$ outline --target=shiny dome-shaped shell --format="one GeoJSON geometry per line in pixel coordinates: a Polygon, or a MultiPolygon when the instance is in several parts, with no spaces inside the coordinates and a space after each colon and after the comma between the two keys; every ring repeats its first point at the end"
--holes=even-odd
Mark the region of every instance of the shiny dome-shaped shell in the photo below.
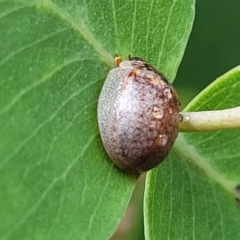
{"type": "Polygon", "coordinates": [[[178,134],[178,123],[179,103],[177,95],[171,84],[153,67],[142,60],[137,58],[133,58],[128,61],[122,61],[119,66],[111,70],[108,75],[105,82],[100,95],[98,105],[98,120],[101,137],[105,148],[109,156],[115,164],[125,171],[132,174],[138,174],[148,170],[158,165],[168,154],[178,134]]]}

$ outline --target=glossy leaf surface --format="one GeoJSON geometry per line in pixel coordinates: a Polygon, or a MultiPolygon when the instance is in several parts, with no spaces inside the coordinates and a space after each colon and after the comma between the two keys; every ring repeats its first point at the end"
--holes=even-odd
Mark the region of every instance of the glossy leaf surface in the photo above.
{"type": "Polygon", "coordinates": [[[105,77],[114,64],[113,54],[118,53],[126,59],[129,53],[146,59],[161,70],[169,79],[173,80],[182,57],[191,28],[194,14],[193,1],[188,0],[183,4],[181,0],[123,1],[74,1],[23,0],[19,1],[0,1],[0,162],[0,214],[0,239],[107,239],[112,233],[123,215],[136,182],[133,178],[122,173],[111,164],[102,146],[98,130],[96,113],[98,96],[105,77]]]}
{"type": "MultiPolygon", "coordinates": [[[[239,207],[240,195],[239,187],[240,181],[240,136],[240,130],[234,129],[232,130],[223,130],[214,132],[196,133],[183,133],[179,134],[178,138],[170,155],[158,168],[148,173],[146,186],[145,203],[145,225],[146,239],[240,239],[240,233],[239,222],[240,216],[240,205],[239,207]]],[[[215,81],[195,98],[185,109],[185,111],[200,111],[218,109],[225,109],[239,106],[240,100],[240,67],[237,67],[219,78],[215,81]]]]}

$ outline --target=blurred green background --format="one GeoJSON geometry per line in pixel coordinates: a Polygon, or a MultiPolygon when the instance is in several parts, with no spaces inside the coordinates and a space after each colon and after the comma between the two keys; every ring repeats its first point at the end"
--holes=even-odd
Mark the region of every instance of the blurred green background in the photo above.
{"type": "Polygon", "coordinates": [[[177,90],[183,106],[190,101],[193,97],[218,77],[234,67],[240,64],[240,0],[196,0],[196,14],[192,32],[181,64],[176,78],[174,84],[177,90]]]}
{"type": "MultiPolygon", "coordinates": [[[[196,0],[196,14],[192,32],[188,43],[187,48],[174,83],[175,88],[176,88],[183,107],[195,96],[202,90],[218,77],[238,65],[240,65],[240,0],[196,0]]],[[[144,182],[142,177],[138,182],[137,188],[134,193],[130,204],[124,219],[120,225],[117,231],[111,239],[112,240],[118,240],[122,239],[129,240],[144,240],[143,225],[143,220],[140,214],[142,210],[142,203],[144,182]]]]}

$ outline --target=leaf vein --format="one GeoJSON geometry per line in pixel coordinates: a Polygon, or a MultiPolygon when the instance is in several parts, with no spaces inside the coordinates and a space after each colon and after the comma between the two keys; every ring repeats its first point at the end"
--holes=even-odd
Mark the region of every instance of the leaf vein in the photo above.
{"type": "Polygon", "coordinates": [[[151,0],[149,13],[147,21],[147,26],[146,41],[146,59],[148,59],[148,52],[149,40],[149,36],[150,24],[151,20],[149,19],[151,19],[153,4],[153,0],[151,0]]]}
{"type": "Polygon", "coordinates": [[[112,55],[106,51],[96,38],[93,35],[83,21],[81,22],[79,22],[73,18],[65,11],[57,6],[57,5],[50,1],[46,1],[48,2],[44,2],[44,5],[60,16],[60,17],[71,25],[76,31],[80,33],[80,35],[88,41],[94,48],[99,55],[101,60],[107,64],[108,65],[112,67],[114,66],[114,60],[112,55]]]}
{"type": "Polygon", "coordinates": [[[98,210],[101,205],[103,197],[108,187],[109,182],[112,171],[113,166],[112,164],[111,169],[108,173],[105,183],[104,187],[103,187],[101,195],[100,194],[99,199],[95,208],[90,217],[89,221],[88,228],[85,233],[83,237],[83,239],[89,239],[87,238],[86,238],[88,233],[89,233],[89,231],[92,227],[92,225],[94,218],[96,215],[98,210]]]}
{"type": "Polygon", "coordinates": [[[11,14],[19,11],[25,8],[30,7],[28,6],[21,6],[23,7],[13,8],[12,10],[4,12],[0,15],[0,19],[4,18],[11,14]]]}
{"type": "Polygon", "coordinates": [[[237,197],[238,196],[233,189],[238,184],[234,182],[225,178],[218,172],[206,162],[204,158],[199,154],[193,146],[189,144],[184,136],[184,134],[179,134],[179,135],[175,143],[174,148],[177,152],[183,159],[190,160],[191,163],[195,165],[200,169],[211,179],[212,179],[219,184],[228,192],[237,197]],[[184,149],[184,151],[181,150],[184,149]]]}
{"type": "Polygon", "coordinates": [[[168,17],[167,22],[165,29],[166,29],[164,32],[162,42],[159,53],[157,65],[158,69],[160,66],[160,64],[161,60],[164,47],[166,40],[167,33],[168,31],[166,30],[169,28],[170,22],[173,12],[174,5],[176,4],[176,0],[174,0],[172,3],[168,17]]]}
{"type": "Polygon", "coordinates": [[[37,45],[38,44],[42,43],[47,40],[49,40],[51,38],[56,36],[57,34],[65,32],[67,30],[72,29],[69,27],[67,28],[65,28],[60,30],[56,32],[54,32],[42,38],[37,40],[38,41],[32,42],[32,43],[20,48],[20,49],[16,50],[18,51],[13,52],[6,57],[0,62],[0,66],[4,65],[7,62],[18,54],[22,53],[24,51],[32,47],[37,45]]]}
{"type": "Polygon", "coordinates": [[[68,102],[77,96],[83,91],[92,85],[96,83],[96,81],[92,81],[84,87],[78,91],[72,94],[69,98],[65,100],[59,108],[47,119],[39,125],[38,126],[30,135],[23,140],[22,141],[12,152],[12,153],[7,156],[6,157],[3,161],[1,167],[1,168],[12,158],[31,140],[46,124],[50,122],[55,118],[62,108],[66,106],[68,102]]]}
{"type": "Polygon", "coordinates": [[[34,82],[31,86],[26,87],[26,88],[21,90],[9,103],[5,105],[5,107],[1,109],[0,113],[0,117],[2,115],[11,109],[23,96],[35,88],[39,85],[45,82],[63,68],[75,62],[82,61],[82,59],[72,59],[71,61],[67,61],[62,64],[58,66],[54,69],[48,74],[44,77],[38,81],[34,82]]]}

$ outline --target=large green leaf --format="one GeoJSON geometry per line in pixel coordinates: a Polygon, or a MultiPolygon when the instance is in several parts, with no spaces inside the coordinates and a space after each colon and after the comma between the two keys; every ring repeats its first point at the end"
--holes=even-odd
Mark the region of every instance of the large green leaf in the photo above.
{"type": "MultiPolygon", "coordinates": [[[[180,134],[168,159],[156,169],[150,172],[147,177],[145,200],[145,214],[146,233],[147,239],[198,239],[226,239],[224,240],[240,239],[240,208],[239,204],[240,200],[240,160],[240,130],[223,130],[214,132],[196,133],[182,133],[180,134]]],[[[217,109],[224,109],[239,106],[240,100],[240,67],[237,67],[219,78],[201,93],[186,107],[185,111],[199,111],[217,109]]]]}
{"type": "Polygon", "coordinates": [[[0,1],[0,156],[0,239],[107,239],[111,234],[122,217],[135,185],[135,179],[120,172],[109,160],[103,148],[98,131],[96,111],[98,96],[106,74],[114,65],[113,55],[117,53],[126,57],[130,54],[144,58],[156,66],[168,77],[173,80],[182,57],[191,28],[194,14],[193,0],[172,0],[134,1],[105,1],[24,0],[0,1]]]}

